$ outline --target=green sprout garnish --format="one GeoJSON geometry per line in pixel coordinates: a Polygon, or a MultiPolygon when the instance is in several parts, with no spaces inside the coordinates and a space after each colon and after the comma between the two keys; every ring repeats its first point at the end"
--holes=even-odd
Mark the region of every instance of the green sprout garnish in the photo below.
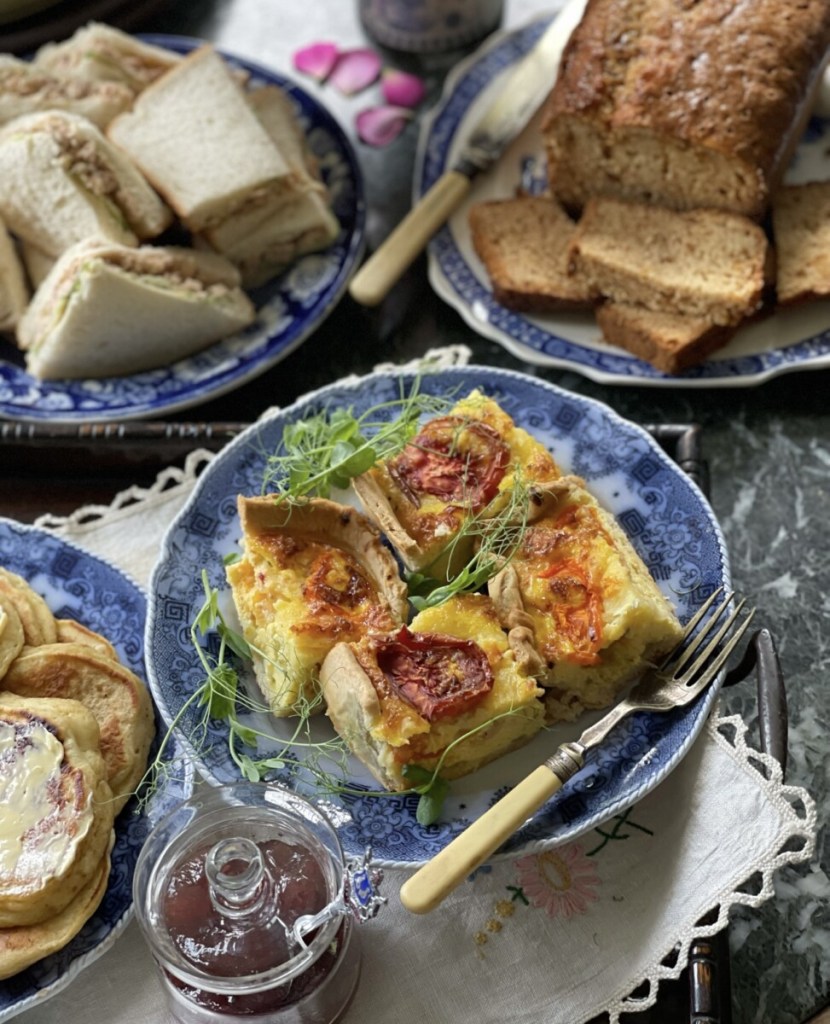
{"type": "Polygon", "coordinates": [[[451,397],[431,396],[420,391],[420,378],[416,378],[408,395],[402,392],[399,398],[372,406],[356,417],[352,407],[325,410],[284,427],[281,454],[268,456],[263,483],[264,492],[278,490],[284,500],[296,500],[313,495],[328,497],[332,489],[345,489],[353,478],[369,470],[377,463],[397,455],[418,432],[420,417],[442,415],[451,406],[451,397]]]}

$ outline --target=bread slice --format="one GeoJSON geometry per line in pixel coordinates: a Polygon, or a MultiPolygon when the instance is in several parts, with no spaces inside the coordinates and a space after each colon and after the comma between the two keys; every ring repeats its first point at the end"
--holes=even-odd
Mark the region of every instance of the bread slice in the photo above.
{"type": "Polygon", "coordinates": [[[338,641],[356,640],[367,632],[385,632],[404,623],[408,609],[406,593],[394,559],[371,522],[355,509],[322,498],[298,504],[279,502],[277,495],[238,498],[243,557],[227,567],[227,576],[246,641],[251,645],[256,680],[273,714],[280,716],[296,715],[301,708],[313,713],[322,710],[317,676],[324,658],[338,641]]]}
{"type": "Polygon", "coordinates": [[[546,107],[543,128],[552,191],[570,207],[579,208],[592,196],[609,195],[684,209],[717,207],[761,219],[805,126],[830,46],[830,6],[823,0],[810,0],[782,6],[780,0],[647,0],[588,0],[582,19],[564,49],[556,82],[546,107]]]}
{"type": "Polygon", "coordinates": [[[29,301],[29,290],[23,265],[14,242],[4,224],[0,219],[0,330],[13,332],[29,301]]]}
{"type": "Polygon", "coordinates": [[[70,38],[58,43],[47,43],[37,51],[34,61],[36,67],[57,76],[93,81],[105,81],[118,82],[136,95],[182,59],[180,55],[164,48],[149,44],[114,27],[101,23],[91,22],[76,31],[70,38]]]}
{"type": "Polygon", "coordinates": [[[785,186],[774,197],[772,209],[773,232],[777,258],[776,294],[779,304],[789,304],[830,296],[830,182],[813,182],[804,184],[785,186]]]}
{"type": "Polygon", "coordinates": [[[569,250],[576,226],[558,202],[552,198],[528,197],[480,202],[470,207],[469,218],[473,245],[487,272],[495,299],[507,308],[530,313],[544,313],[562,310],[586,308],[593,304],[588,288],[581,275],[569,273],[569,250]]]}
{"type": "Polygon", "coordinates": [[[0,929],[40,923],[61,912],[93,878],[110,846],[114,813],[112,795],[106,779],[106,769],[98,747],[98,726],[92,713],[80,703],[71,699],[24,698],[5,692],[0,695],[0,801],[4,807],[3,861],[0,873],[0,929]]]}
{"type": "Polygon", "coordinates": [[[680,641],[683,632],[673,608],[613,516],[600,506],[578,477],[564,477],[546,490],[544,514],[528,525],[517,553],[487,585],[501,622],[521,651],[530,637],[539,656],[538,682],[545,688],[547,721],[571,720],[585,710],[606,707],[617,698],[622,687],[680,641]]]}
{"type": "Polygon", "coordinates": [[[56,110],[68,111],[87,118],[100,128],[104,127],[117,115],[129,109],[133,101],[133,92],[121,83],[88,81],[55,75],[31,63],[7,54],[0,54],[0,125],[28,113],[56,110]]]}
{"type": "Polygon", "coordinates": [[[128,154],[192,232],[205,231],[245,208],[262,208],[274,194],[294,189],[292,171],[249,105],[243,91],[224,60],[208,44],[192,52],[139,95],[132,109],[115,119],[108,127],[108,137],[128,154]]]}
{"type": "Polygon", "coordinates": [[[264,86],[247,93],[248,103],[287,164],[293,178],[292,187],[271,191],[264,203],[241,209],[203,234],[212,248],[229,258],[240,269],[244,287],[257,287],[272,278],[301,256],[324,249],[332,243],[339,233],[340,226],[330,207],[328,192],[319,177],[316,161],[308,146],[288,97],[277,86],[264,86]]]}
{"type": "Polygon", "coordinates": [[[69,112],[51,111],[20,117],[0,130],[0,211],[13,233],[53,259],[76,242],[95,236],[130,245],[159,235],[171,223],[172,214],[125,154],[112,145],[91,121],[69,112]]]}
{"type": "Polygon", "coordinates": [[[462,533],[464,526],[475,517],[492,518],[506,507],[519,479],[529,489],[557,480],[562,472],[550,452],[526,431],[519,427],[497,402],[476,389],[453,405],[448,416],[427,421],[402,452],[354,479],[352,484],[367,514],[379,526],[406,565],[439,580],[449,579],[471,558],[475,535],[462,533]]]}
{"type": "Polygon", "coordinates": [[[726,345],[739,327],[714,324],[710,320],[683,316],[674,313],[656,312],[640,306],[617,302],[606,302],[596,308],[596,318],[605,341],[622,348],[667,374],[677,374],[702,362],[713,352],[726,345]]]}
{"type": "Polygon", "coordinates": [[[174,363],[244,328],[255,319],[255,308],[240,288],[238,271],[220,255],[183,248],[143,246],[138,249],[90,239],[65,250],[37,291],[17,328],[18,345],[26,351],[27,370],[40,379],[105,377],[135,373],[174,363]]]}
{"type": "Polygon", "coordinates": [[[748,218],[723,211],[707,209],[678,212],[647,204],[598,197],[588,201],[571,246],[570,258],[576,273],[582,273],[596,295],[658,311],[705,319],[720,325],[735,325],[761,307],[771,256],[767,239],[762,229],[748,218]]]}
{"type": "Polygon", "coordinates": [[[385,788],[396,792],[414,785],[404,772],[410,764],[430,772],[440,765],[440,776],[452,779],[469,773],[531,739],[545,723],[541,688],[517,664],[489,598],[480,594],[457,595],[441,606],[423,611],[406,627],[393,634],[335,645],[321,669],[321,686],[330,719],[349,747],[385,788]]]}

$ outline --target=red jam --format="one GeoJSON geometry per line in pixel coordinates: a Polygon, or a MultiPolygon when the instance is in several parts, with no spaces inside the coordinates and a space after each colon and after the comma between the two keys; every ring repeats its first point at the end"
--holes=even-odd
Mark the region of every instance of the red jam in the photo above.
{"type": "MultiPolygon", "coordinates": [[[[251,913],[227,914],[215,906],[205,867],[208,846],[194,852],[172,872],[162,897],[161,914],[166,930],[183,959],[201,971],[217,978],[244,978],[263,973],[292,959],[300,950],[290,931],[299,916],[318,913],[328,902],[327,884],[319,863],[307,848],[272,839],[256,843],[266,870],[257,894],[256,907],[251,913]]],[[[292,981],[261,992],[232,995],[196,989],[168,973],[168,980],[192,1001],[221,1014],[249,1015],[271,1011],[295,1003],[314,990],[333,968],[343,941],[344,924],[331,944],[316,961],[292,981]]],[[[233,863],[225,868],[233,875],[233,863]]],[[[305,938],[310,943],[313,933],[305,938]]]]}

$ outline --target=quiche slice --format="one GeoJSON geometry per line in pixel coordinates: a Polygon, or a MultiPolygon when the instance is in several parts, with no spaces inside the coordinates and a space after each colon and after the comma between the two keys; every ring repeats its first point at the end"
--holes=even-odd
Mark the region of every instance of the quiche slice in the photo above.
{"type": "Polygon", "coordinates": [[[583,710],[602,708],[614,702],[625,685],[679,642],[683,631],[669,600],[665,597],[613,516],[601,507],[577,477],[568,476],[549,488],[543,499],[544,513],[527,527],[517,551],[504,568],[488,582],[488,591],[512,643],[524,650],[530,641],[537,655],[536,675],[544,688],[548,722],[575,719],[583,710]]]}
{"type": "Polygon", "coordinates": [[[456,539],[464,523],[477,514],[491,517],[506,506],[519,476],[530,489],[559,479],[561,471],[546,447],[517,426],[495,401],[475,390],[452,407],[448,415],[427,421],[414,439],[399,454],[356,478],[352,483],[366,512],[383,530],[409,570],[427,570],[436,578],[448,578],[469,560],[473,549],[473,537],[460,538],[450,552],[447,547],[456,539]]]}
{"type": "Polygon", "coordinates": [[[356,509],[321,498],[298,504],[279,503],[276,496],[237,498],[242,535],[243,556],[226,570],[245,638],[251,646],[255,676],[273,714],[280,716],[296,714],[302,704],[312,711],[319,710],[318,669],[331,648],[339,642],[357,640],[366,633],[389,631],[405,622],[408,610],[405,586],[400,579],[396,561],[371,522],[356,509]]]}
{"type": "Polygon", "coordinates": [[[432,771],[438,766],[443,778],[454,778],[468,773],[530,740],[544,724],[543,691],[515,657],[490,599],[484,594],[457,595],[439,607],[421,611],[410,624],[388,634],[368,636],[357,642],[336,644],[322,665],[320,680],[329,718],[349,747],[385,788],[398,792],[414,784],[403,772],[408,764],[432,771]]]}

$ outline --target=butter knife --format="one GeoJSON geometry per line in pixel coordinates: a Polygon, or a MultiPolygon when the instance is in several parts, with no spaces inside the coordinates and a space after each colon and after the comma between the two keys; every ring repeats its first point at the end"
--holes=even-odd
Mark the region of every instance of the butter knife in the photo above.
{"type": "Polygon", "coordinates": [[[545,31],[529,53],[523,57],[498,90],[497,96],[479,120],[454,165],[437,180],[352,279],[349,290],[353,299],[362,305],[373,306],[381,302],[400,277],[467,195],[474,178],[491,167],[510,143],[534,115],[552,88],[558,69],[560,53],[581,16],[585,0],[571,0],[545,31]]]}

